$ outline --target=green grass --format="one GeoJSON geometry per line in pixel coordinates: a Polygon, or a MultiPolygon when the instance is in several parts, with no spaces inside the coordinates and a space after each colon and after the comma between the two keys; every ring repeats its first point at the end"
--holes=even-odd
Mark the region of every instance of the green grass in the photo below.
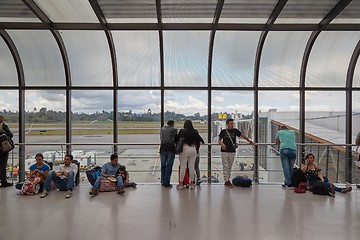
{"type": "MultiPolygon", "coordinates": [[[[113,135],[113,124],[110,122],[98,122],[91,124],[88,122],[74,122],[71,127],[72,127],[72,135],[113,135]]],[[[160,122],[118,122],[118,134],[158,134],[160,129],[160,122]]],[[[29,130],[32,125],[32,130],[26,134],[29,136],[36,136],[45,135],[49,136],[60,135],[66,135],[65,125],[64,123],[50,124],[42,123],[37,124],[26,124],[25,128],[29,130]]],[[[194,127],[198,129],[200,133],[208,132],[206,131],[207,125],[194,122],[194,127]]],[[[177,123],[175,127],[181,129],[184,123],[177,123]]],[[[9,127],[12,128],[17,128],[18,126],[14,124],[10,124],[9,127]]]]}

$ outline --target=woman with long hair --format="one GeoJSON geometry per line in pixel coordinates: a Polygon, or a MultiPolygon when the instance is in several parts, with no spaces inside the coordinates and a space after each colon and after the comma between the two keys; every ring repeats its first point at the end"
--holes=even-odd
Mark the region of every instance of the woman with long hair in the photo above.
{"type": "Polygon", "coordinates": [[[190,186],[190,190],[194,189],[195,169],[195,162],[197,153],[196,151],[196,147],[200,142],[203,143],[204,141],[199,134],[197,130],[195,130],[191,121],[192,120],[186,120],[184,123],[184,128],[179,131],[175,138],[175,141],[178,142],[180,138],[184,138],[183,151],[179,154],[180,168],[180,175],[178,189],[182,190],[184,186],[183,181],[185,174],[186,168],[189,167],[190,186]]]}

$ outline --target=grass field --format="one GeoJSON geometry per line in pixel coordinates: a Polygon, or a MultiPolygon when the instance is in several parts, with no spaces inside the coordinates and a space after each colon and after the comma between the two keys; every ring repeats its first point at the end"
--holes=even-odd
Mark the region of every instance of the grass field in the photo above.
{"type": "MultiPolygon", "coordinates": [[[[71,127],[73,135],[113,135],[113,126],[112,122],[97,122],[92,124],[88,122],[74,122],[71,127]]],[[[160,126],[160,122],[118,122],[118,134],[155,134],[159,133],[160,126]]],[[[44,123],[36,123],[32,124],[25,124],[26,131],[26,135],[31,135],[35,136],[42,135],[65,135],[66,131],[66,127],[65,123],[50,124],[44,123]]],[[[207,125],[203,123],[194,122],[194,127],[202,133],[207,132],[207,125]]],[[[175,128],[181,129],[183,125],[183,121],[176,124],[175,128]]],[[[9,126],[12,130],[18,128],[17,124],[9,124],[9,126]]]]}

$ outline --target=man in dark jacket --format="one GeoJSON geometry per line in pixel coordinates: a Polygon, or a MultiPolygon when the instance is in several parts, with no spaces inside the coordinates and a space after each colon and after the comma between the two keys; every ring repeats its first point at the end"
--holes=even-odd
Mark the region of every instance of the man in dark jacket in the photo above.
{"type": "Polygon", "coordinates": [[[170,120],[167,122],[167,126],[162,127],[160,132],[160,136],[161,144],[160,148],[161,170],[161,180],[162,186],[167,188],[171,188],[172,186],[170,183],[171,176],[172,172],[173,164],[175,157],[175,143],[174,139],[177,133],[177,129],[175,128],[174,127],[174,121],[170,120]]]}
{"type": "MultiPolygon", "coordinates": [[[[8,158],[9,152],[4,152],[0,150],[0,174],[1,188],[8,187],[14,185],[11,183],[7,182],[6,177],[6,171],[8,158]]],[[[5,119],[3,115],[2,117],[0,114],[0,133],[4,133],[10,138],[14,137],[13,136],[13,134],[10,130],[8,126],[4,123],[5,119]]]]}

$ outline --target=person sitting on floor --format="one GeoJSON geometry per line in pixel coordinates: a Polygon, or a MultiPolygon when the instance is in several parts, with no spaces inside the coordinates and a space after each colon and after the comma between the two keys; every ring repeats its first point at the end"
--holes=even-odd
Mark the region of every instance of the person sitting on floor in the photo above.
{"type": "Polygon", "coordinates": [[[96,180],[94,185],[92,189],[89,193],[91,196],[97,195],[99,192],[100,187],[101,179],[107,179],[112,178],[110,179],[116,178],[117,190],[117,194],[121,194],[125,193],[123,179],[121,176],[116,176],[117,173],[121,165],[118,162],[118,155],[113,153],[110,157],[111,162],[105,163],[102,167],[101,174],[96,180]]]}
{"type": "Polygon", "coordinates": [[[51,190],[51,183],[53,180],[57,188],[61,191],[67,191],[66,197],[67,199],[72,197],[72,191],[75,185],[75,177],[78,171],[78,166],[74,163],[72,163],[73,159],[73,156],[69,154],[66,154],[64,158],[64,164],[60,165],[58,170],[56,171],[51,170],[48,175],[46,179],[43,193],[39,196],[44,199],[49,193],[51,190]]]}
{"type": "Polygon", "coordinates": [[[311,186],[312,186],[314,182],[319,181],[325,182],[329,191],[329,196],[335,197],[335,192],[347,193],[352,191],[352,187],[341,188],[336,186],[332,183],[330,183],[328,179],[322,175],[321,170],[318,166],[314,164],[315,157],[312,153],[308,153],[305,159],[305,163],[301,163],[301,170],[305,175],[311,186]]]}
{"type": "Polygon", "coordinates": [[[121,165],[118,171],[117,176],[121,176],[123,180],[124,186],[125,187],[131,187],[136,188],[137,184],[133,182],[130,182],[129,179],[129,174],[127,170],[126,171],[126,166],[122,165],[121,165]]]}
{"type": "Polygon", "coordinates": [[[45,181],[48,174],[50,170],[50,166],[44,162],[44,159],[43,154],[39,153],[38,152],[35,156],[36,163],[30,166],[29,168],[30,172],[30,176],[34,176],[35,175],[39,177],[41,181],[40,182],[40,188],[39,192],[42,192],[43,190],[45,181]]]}

